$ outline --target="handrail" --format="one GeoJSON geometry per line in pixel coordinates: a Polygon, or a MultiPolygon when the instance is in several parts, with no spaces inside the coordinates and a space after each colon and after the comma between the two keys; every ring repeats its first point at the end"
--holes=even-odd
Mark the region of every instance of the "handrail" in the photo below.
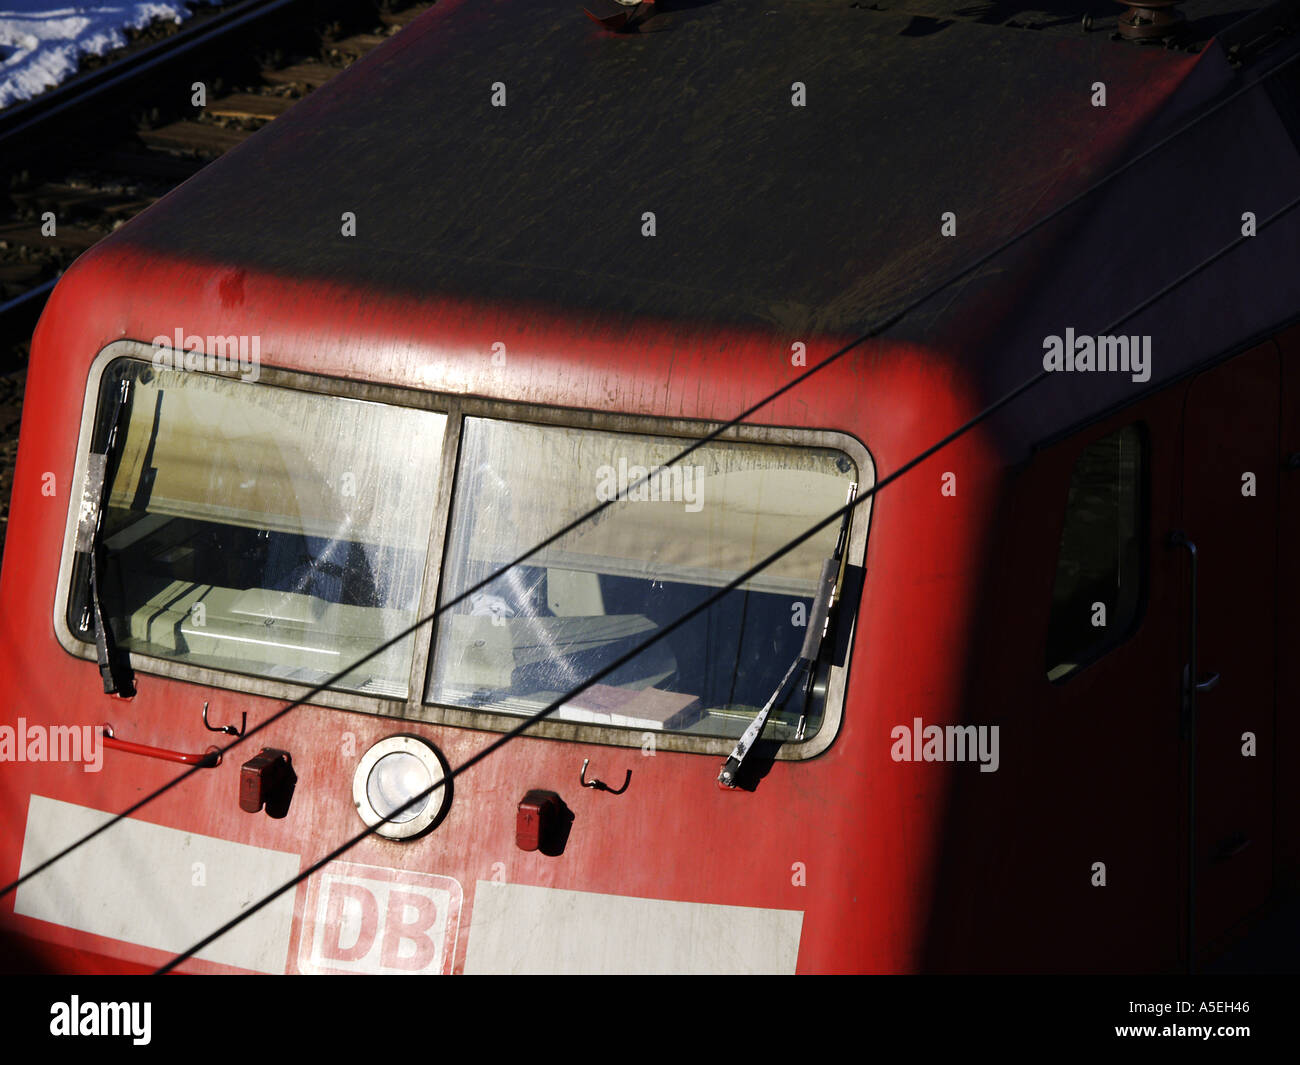
{"type": "Polygon", "coordinates": [[[170,750],[116,738],[110,724],[104,723],[102,742],[105,747],[156,759],[209,768],[214,768],[220,765],[222,760],[220,748],[214,746],[199,754],[194,754],[170,750]]]}
{"type": "Polygon", "coordinates": [[[1198,680],[1198,568],[1199,556],[1196,544],[1183,531],[1174,531],[1169,536],[1170,547],[1184,547],[1189,553],[1190,577],[1190,606],[1188,659],[1182,673],[1182,728],[1187,741],[1187,852],[1188,880],[1186,923],[1187,955],[1187,970],[1190,975],[1196,971],[1197,864],[1198,857],[1197,823],[1197,693],[1212,691],[1219,684],[1220,676],[1217,672],[1202,680],[1198,680]]]}

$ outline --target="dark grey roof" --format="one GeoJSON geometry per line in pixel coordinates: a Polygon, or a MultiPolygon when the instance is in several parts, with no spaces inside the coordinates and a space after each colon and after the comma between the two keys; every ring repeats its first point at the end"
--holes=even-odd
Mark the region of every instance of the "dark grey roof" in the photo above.
{"type": "Polygon", "coordinates": [[[855,328],[870,312],[1016,229],[1041,204],[1110,160],[1095,146],[1150,103],[1131,94],[1167,92],[1159,74],[1189,57],[1112,43],[1101,33],[1043,34],[962,21],[919,36],[908,34],[913,15],[786,0],[730,0],[668,13],[659,31],[627,36],[605,34],[585,19],[575,0],[508,0],[460,7],[418,25],[204,173],[126,230],[132,241],[278,271],[423,293],[440,291],[708,320],[774,322],[798,330],[855,328]],[[1110,109],[1091,107],[1090,85],[1107,80],[1110,109]],[[958,215],[959,240],[939,236],[942,211],[958,215]],[[359,216],[355,240],[339,235],[345,209],[359,216]],[[642,211],[655,212],[658,236],[640,236],[642,211]],[[506,84],[507,107],[490,106],[491,84],[506,84]],[[795,80],[807,84],[807,107],[790,105],[795,80]]]}
{"type": "MultiPolygon", "coordinates": [[[[914,0],[905,11],[793,0],[722,0],[667,11],[635,35],[608,35],[584,18],[576,0],[444,1],[429,15],[138,218],[112,239],[180,255],[423,297],[446,294],[503,303],[701,322],[768,324],[785,334],[850,333],[1004,239],[1182,120],[1275,63],[1294,42],[1236,70],[1216,42],[1197,55],[1111,41],[1107,32],[1082,33],[1074,16],[1046,11],[1039,31],[978,21],[1004,19],[1009,6],[914,0]],[[357,237],[340,236],[342,212],[357,213],[357,237]],[[957,215],[958,238],[939,235],[944,211],[957,215]],[[806,84],[807,107],[791,106],[791,84],[806,84]],[[491,107],[492,83],[505,83],[507,107],[491,107]],[[657,236],[640,235],[645,211],[655,212],[657,236]],[[1107,107],[1091,106],[1095,82],[1106,84],[1107,107]]],[[[1242,210],[1267,215],[1299,181],[1293,127],[1279,120],[1274,96],[1295,92],[1283,77],[1266,93],[1258,90],[972,280],[948,291],[902,325],[896,335],[968,348],[994,390],[1026,376],[1044,336],[1069,324],[1086,333],[1236,234],[1242,210]]],[[[1186,324],[1190,340],[1160,325],[1179,358],[1158,364],[1153,384],[1221,342],[1263,329],[1298,308],[1293,225],[1248,252],[1272,264],[1245,271],[1231,297],[1253,305],[1226,309],[1214,328],[1186,324]]],[[[1251,7],[1197,0],[1186,6],[1209,25],[1251,7]]],[[[1209,277],[1188,290],[1198,310],[1225,282],[1209,277]]]]}

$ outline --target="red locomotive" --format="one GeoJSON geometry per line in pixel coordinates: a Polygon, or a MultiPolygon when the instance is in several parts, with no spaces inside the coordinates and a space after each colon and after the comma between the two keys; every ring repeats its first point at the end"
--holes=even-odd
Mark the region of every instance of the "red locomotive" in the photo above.
{"type": "Polygon", "coordinates": [[[1141,48],[1069,27],[1019,28],[791,0],[654,7],[638,33],[610,34],[560,0],[447,1],[84,256],[57,286],[34,337],[0,598],[2,881],[0,921],[12,954],[46,970],[153,971],[250,910],[179,966],[193,972],[631,972],[1164,971],[1209,963],[1298,882],[1299,681],[1286,653],[1300,635],[1300,215],[1287,209],[1299,182],[1296,42],[1269,30],[1281,6],[1228,26],[1198,51],[1141,48]],[[186,770],[189,777],[29,877],[45,861],[186,770]],[[1028,380],[1036,383],[914,466],[907,463],[1028,380]],[[256,904],[370,826],[378,829],[260,909],[256,904]],[[451,778],[456,768],[547,707],[546,717],[451,778]],[[824,527],[760,570],[752,569],[826,518],[824,527]]]}

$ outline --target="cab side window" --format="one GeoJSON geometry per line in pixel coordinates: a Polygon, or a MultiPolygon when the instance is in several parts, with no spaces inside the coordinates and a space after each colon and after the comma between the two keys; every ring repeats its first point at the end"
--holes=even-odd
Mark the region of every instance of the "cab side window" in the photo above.
{"type": "Polygon", "coordinates": [[[1123,641],[1133,630],[1140,614],[1145,569],[1142,546],[1144,493],[1147,444],[1142,429],[1135,423],[1092,443],[1081,453],[1072,474],[1058,556],[1048,633],[1046,668],[1049,681],[1062,680],[1123,641]]]}

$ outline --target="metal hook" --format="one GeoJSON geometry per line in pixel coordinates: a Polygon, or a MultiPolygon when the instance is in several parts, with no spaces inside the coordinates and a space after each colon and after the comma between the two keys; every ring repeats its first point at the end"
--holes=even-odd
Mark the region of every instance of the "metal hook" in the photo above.
{"type": "Polygon", "coordinates": [[[243,712],[241,726],[237,728],[235,725],[213,726],[208,723],[208,708],[209,704],[206,700],[203,704],[202,717],[204,725],[209,731],[223,733],[237,737],[241,737],[246,729],[247,721],[247,713],[243,712]]]}
{"type": "Polygon", "coordinates": [[[597,778],[587,782],[585,775],[590,759],[584,759],[580,777],[580,782],[584,788],[590,788],[608,792],[615,795],[621,794],[626,791],[632,774],[630,769],[626,771],[625,783],[616,790],[597,778]]]}

